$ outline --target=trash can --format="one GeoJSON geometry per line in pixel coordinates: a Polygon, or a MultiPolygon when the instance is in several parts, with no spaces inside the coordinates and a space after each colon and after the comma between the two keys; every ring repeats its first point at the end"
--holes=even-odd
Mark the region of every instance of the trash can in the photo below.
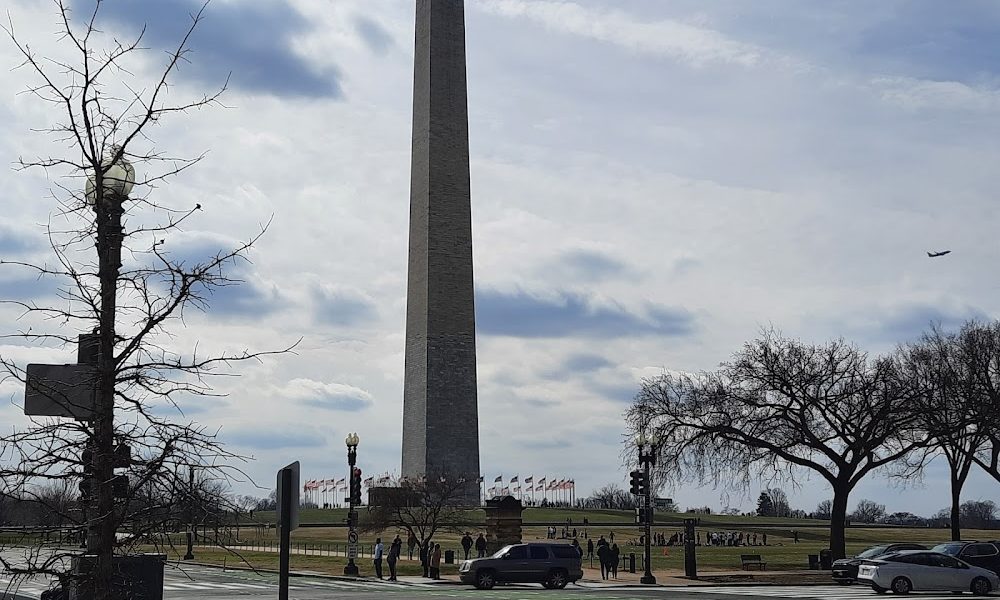
{"type": "Polygon", "coordinates": [[[833,561],[832,558],[832,551],[828,549],[821,549],[819,555],[820,569],[825,570],[831,570],[833,561]]]}
{"type": "Polygon", "coordinates": [[[446,550],[444,554],[445,562],[447,564],[454,564],[455,560],[455,550],[446,550]]]}
{"type": "Polygon", "coordinates": [[[628,573],[635,573],[635,568],[636,558],[635,553],[629,553],[628,558],[628,573]]]}
{"type": "Polygon", "coordinates": [[[819,570],[820,565],[819,556],[818,554],[809,554],[808,557],[809,570],[819,570]]]}

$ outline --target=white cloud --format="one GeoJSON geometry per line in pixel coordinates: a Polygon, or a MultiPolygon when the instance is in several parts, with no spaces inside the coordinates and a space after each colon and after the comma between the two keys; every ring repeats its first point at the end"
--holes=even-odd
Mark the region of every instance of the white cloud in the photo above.
{"type": "Polygon", "coordinates": [[[994,112],[1000,109],[1000,90],[984,87],[976,87],[956,81],[937,81],[907,77],[882,77],[872,80],[873,87],[883,100],[908,111],[933,110],[948,110],[994,112]]]}
{"type": "Polygon", "coordinates": [[[526,18],[553,30],[616,45],[639,53],[667,57],[697,67],[715,63],[754,66],[762,61],[764,52],[761,48],[734,40],[719,32],[689,23],[666,19],[645,22],[625,12],[614,9],[592,9],[567,0],[479,0],[473,5],[494,14],[510,18],[517,17],[526,18]]]}
{"type": "MultiPolygon", "coordinates": [[[[638,314],[650,306],[682,307],[696,317],[698,329],[689,336],[509,337],[481,335],[477,345],[482,466],[485,473],[574,476],[581,494],[610,481],[623,482],[619,456],[623,409],[641,377],[672,370],[709,370],[770,322],[791,335],[818,340],[918,328],[923,317],[960,306],[1000,315],[1000,301],[988,276],[996,263],[998,127],[989,114],[997,102],[991,89],[967,83],[925,82],[880,66],[877,81],[849,47],[830,44],[822,72],[767,68],[811,32],[775,26],[762,34],[752,23],[774,23],[766,8],[738,2],[739,10],[693,1],[686,5],[706,14],[696,21],[676,15],[686,4],[612,0],[484,0],[467,3],[475,265],[478,284],[496,289],[600,299],[638,314]],[[591,353],[609,364],[561,375],[569,358],[591,353]],[[613,262],[565,263],[567,251],[598,251],[613,262]],[[925,249],[954,248],[947,260],[929,261],[925,249]],[[926,110],[949,107],[927,118],[926,110]]],[[[280,349],[302,338],[294,353],[234,367],[241,377],[216,379],[223,401],[198,403],[194,417],[257,456],[247,470],[268,486],[276,468],[300,458],[308,478],[343,475],[343,435],[356,429],[363,439],[360,458],[367,473],[398,470],[400,451],[408,220],[413,0],[294,0],[315,26],[296,40],[296,50],[321,72],[337,72],[343,99],[291,99],[234,90],[224,98],[226,106],[165,120],[150,132],[160,149],[184,157],[211,151],[201,165],[151,193],[171,207],[204,206],[165,247],[191,253],[245,239],[272,218],[270,228],[242,271],[259,290],[278,290],[266,314],[218,316],[191,310],[164,343],[177,350],[207,352],[280,349]],[[378,50],[356,28],[363,13],[378,23],[394,42],[378,50]]],[[[11,52],[0,52],[0,164],[11,165],[19,154],[60,154],[66,146],[32,130],[53,123],[55,113],[19,91],[31,80],[11,52]]],[[[0,176],[5,195],[3,230],[35,235],[56,209],[45,173],[2,170],[0,176]]],[[[14,0],[11,18],[41,53],[53,48],[51,7],[28,0],[14,0]]],[[[930,514],[944,504],[931,494],[899,494],[873,476],[862,493],[898,509],[930,514]]],[[[73,350],[6,347],[0,352],[19,361],[69,362],[73,350]]],[[[828,492],[815,480],[794,491],[793,504],[810,509],[828,492]]],[[[683,505],[716,504],[706,490],[678,489],[674,495],[683,505]]],[[[28,326],[10,306],[0,308],[5,333],[28,326]]],[[[181,78],[170,93],[189,96],[199,89],[181,78]]],[[[133,69],[141,76],[161,59],[156,53],[133,69]]],[[[850,27],[858,18],[837,13],[837,22],[850,27]]],[[[869,346],[874,352],[891,347],[881,338],[869,346]]],[[[0,400],[17,395],[10,385],[0,389],[0,400]]],[[[981,481],[974,494],[994,490],[981,481]]]]}

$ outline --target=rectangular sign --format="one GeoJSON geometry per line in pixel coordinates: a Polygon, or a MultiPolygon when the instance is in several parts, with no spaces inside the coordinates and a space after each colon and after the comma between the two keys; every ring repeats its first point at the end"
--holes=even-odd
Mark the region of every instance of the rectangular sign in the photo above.
{"type": "Polygon", "coordinates": [[[348,544],[348,558],[358,558],[358,548],[357,544],[348,544]]]}
{"type": "Polygon", "coordinates": [[[28,416],[67,417],[82,421],[92,419],[97,379],[97,372],[95,366],[82,364],[49,365],[43,364],[28,364],[26,371],[26,386],[24,398],[24,414],[28,416]]]}

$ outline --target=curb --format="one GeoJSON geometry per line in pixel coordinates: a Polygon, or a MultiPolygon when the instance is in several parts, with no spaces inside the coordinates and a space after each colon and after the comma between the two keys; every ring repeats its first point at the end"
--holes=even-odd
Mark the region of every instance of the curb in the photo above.
{"type": "MultiPolygon", "coordinates": [[[[636,583],[624,583],[606,587],[609,589],[651,589],[656,588],[719,587],[723,586],[752,587],[786,586],[803,587],[811,587],[831,585],[833,581],[827,582],[715,582],[704,579],[696,579],[691,582],[646,584],[636,583]]],[[[215,569],[259,573],[278,574],[279,570],[267,569],[255,569],[243,566],[225,566],[209,563],[203,563],[195,561],[179,561],[171,564],[190,565],[215,569]]],[[[353,577],[310,572],[290,571],[288,577],[311,577],[330,580],[351,582],[358,581],[381,581],[373,577],[353,577]]],[[[428,579],[426,583],[434,585],[447,586],[465,586],[461,581],[450,579],[432,580],[428,579]]],[[[603,589],[600,587],[586,587],[573,583],[576,587],[588,589],[603,589]]],[[[600,583],[600,580],[580,580],[584,583],[600,583]]]]}

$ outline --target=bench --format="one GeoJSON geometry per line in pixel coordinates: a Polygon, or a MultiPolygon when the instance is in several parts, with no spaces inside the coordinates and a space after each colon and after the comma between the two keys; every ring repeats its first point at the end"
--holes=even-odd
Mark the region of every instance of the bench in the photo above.
{"type": "Polygon", "coordinates": [[[743,570],[750,570],[752,566],[761,571],[765,570],[766,564],[762,559],[761,555],[757,554],[741,554],[740,557],[743,570]]]}

